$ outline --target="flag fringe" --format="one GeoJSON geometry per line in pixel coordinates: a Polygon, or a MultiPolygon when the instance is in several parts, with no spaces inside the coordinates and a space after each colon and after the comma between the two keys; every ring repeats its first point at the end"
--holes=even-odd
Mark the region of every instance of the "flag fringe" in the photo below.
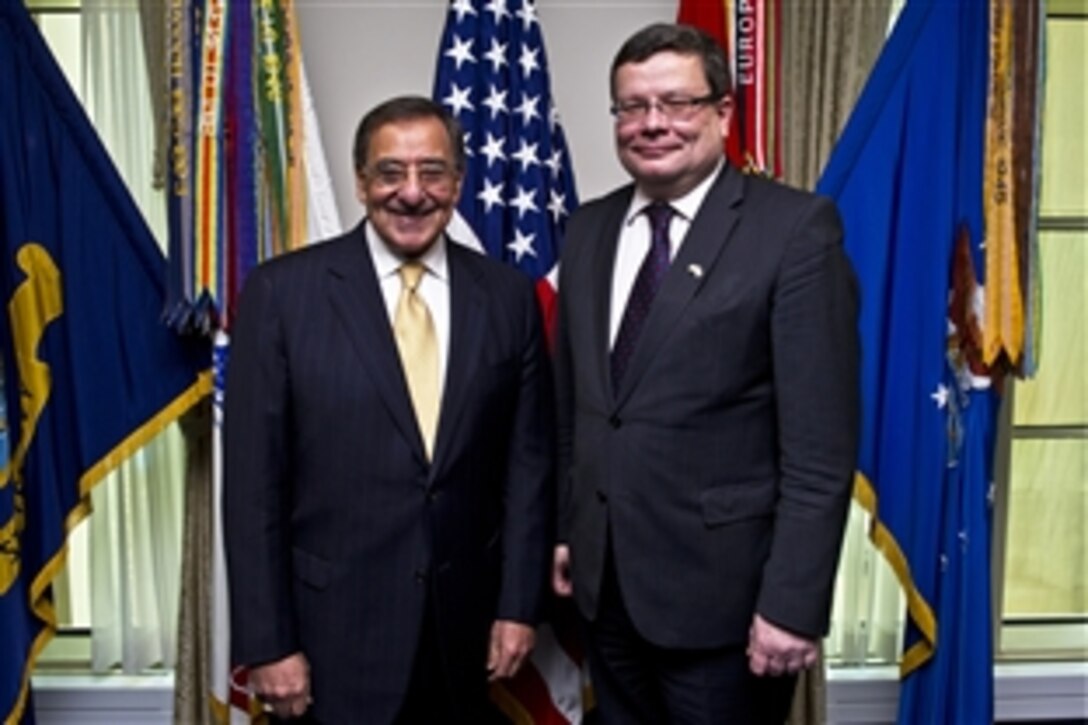
{"type": "Polygon", "coordinates": [[[924,637],[905,651],[900,663],[900,679],[905,678],[933,657],[936,649],[937,623],[932,605],[927,601],[914,582],[906,556],[895,537],[879,518],[877,496],[875,488],[869,479],[859,470],[855,475],[853,497],[867,511],[871,518],[869,537],[873,544],[883,555],[895,574],[907,601],[908,616],[924,637]]]}
{"type": "Polygon", "coordinates": [[[56,630],[56,613],[52,601],[44,594],[67,562],[68,538],[74,528],[91,513],[90,493],[98,482],[212,391],[211,371],[203,371],[198,376],[196,382],[121,442],[80,477],[80,499],[66,517],[64,543],[33,579],[30,589],[30,606],[34,614],[46,625],[33,640],[21,679],[20,690],[12,710],[3,722],[11,724],[20,722],[24,714],[29,688],[30,676],[41,653],[52,638],[56,630]]]}

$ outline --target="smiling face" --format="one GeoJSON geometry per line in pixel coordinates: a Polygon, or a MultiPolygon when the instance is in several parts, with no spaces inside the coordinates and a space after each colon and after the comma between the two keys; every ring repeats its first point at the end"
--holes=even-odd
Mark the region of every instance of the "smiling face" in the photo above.
{"type": "Polygon", "coordinates": [[[672,118],[667,116],[659,101],[671,98],[703,98],[711,93],[700,58],[696,55],[663,50],[640,62],[626,63],[617,67],[613,78],[614,100],[617,105],[634,102],[650,103],[650,109],[642,117],[626,120],[618,117],[615,126],[615,141],[619,160],[644,193],[655,199],[668,200],[683,196],[711,173],[721,158],[732,109],[728,95],[714,102],[696,106],[672,118]]]}
{"type": "Polygon", "coordinates": [[[441,235],[451,217],[460,192],[461,178],[446,128],[438,118],[422,117],[389,122],[376,129],[370,139],[366,155],[366,166],[357,173],[357,196],[366,208],[368,220],[383,241],[400,257],[408,259],[419,257],[429,249],[441,235]]]}

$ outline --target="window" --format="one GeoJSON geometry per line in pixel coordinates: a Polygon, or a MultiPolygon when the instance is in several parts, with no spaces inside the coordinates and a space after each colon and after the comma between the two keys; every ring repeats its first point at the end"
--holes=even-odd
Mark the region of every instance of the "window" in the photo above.
{"type": "Polygon", "coordinates": [[[1088,83],[1088,14],[1081,8],[1066,14],[1061,2],[1052,3],[1047,24],[1047,81],[1043,126],[1039,229],[1042,284],[1041,354],[1037,377],[1014,384],[1009,425],[1007,524],[1005,532],[1004,579],[1001,597],[1003,620],[999,652],[1005,657],[1084,658],[1088,642],[1088,416],[1088,184],[1088,144],[1083,133],[1088,122],[1083,91],[1088,83]]]}

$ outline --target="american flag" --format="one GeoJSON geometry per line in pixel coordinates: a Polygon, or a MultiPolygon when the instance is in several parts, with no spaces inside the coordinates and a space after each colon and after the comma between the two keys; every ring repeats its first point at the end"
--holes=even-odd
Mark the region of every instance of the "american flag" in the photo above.
{"type": "Polygon", "coordinates": [[[533,0],[454,0],[450,5],[437,63],[434,97],[455,115],[464,127],[468,164],[457,216],[451,224],[450,236],[521,269],[537,281],[538,294],[550,322],[554,303],[556,270],[565,222],[577,201],[568,151],[551,93],[542,33],[533,0]]]}
{"type": "MultiPolygon", "coordinates": [[[[457,117],[464,129],[468,165],[458,209],[448,231],[452,238],[518,268],[536,280],[538,297],[552,331],[557,265],[566,221],[577,202],[568,150],[552,98],[540,24],[533,0],[452,0],[438,56],[433,97],[457,117]]],[[[571,626],[554,621],[539,628],[537,646],[530,661],[516,679],[493,691],[494,700],[514,723],[530,725],[564,725],[582,722],[584,681],[579,648],[570,641],[571,626]]]]}

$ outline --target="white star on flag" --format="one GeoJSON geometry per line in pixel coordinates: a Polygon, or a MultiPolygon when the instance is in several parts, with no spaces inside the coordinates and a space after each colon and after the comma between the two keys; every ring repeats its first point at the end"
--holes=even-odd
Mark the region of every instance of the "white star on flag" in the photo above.
{"type": "Polygon", "coordinates": [[[501,193],[503,188],[501,184],[497,184],[493,185],[490,180],[484,179],[484,187],[476,196],[485,204],[485,212],[490,212],[494,205],[503,206],[505,202],[502,200],[501,193]]]}
{"type": "Polygon", "coordinates": [[[488,97],[483,101],[483,105],[490,109],[492,121],[500,113],[507,113],[506,100],[507,91],[498,89],[495,85],[491,85],[488,97]]]}
{"type": "Polygon", "coordinates": [[[527,78],[531,76],[532,72],[539,69],[537,57],[539,51],[535,48],[531,48],[526,45],[521,48],[521,54],[518,62],[522,69],[522,72],[527,78]]]}
{"type": "Polygon", "coordinates": [[[474,39],[468,39],[463,41],[455,36],[452,47],[444,54],[454,60],[456,68],[460,69],[463,62],[476,62],[471,50],[474,39]]]}
{"type": "Polygon", "coordinates": [[[491,45],[488,51],[484,54],[484,58],[492,64],[492,73],[498,73],[504,65],[509,65],[506,56],[507,44],[501,43],[495,38],[491,38],[491,45]]]}
{"type": "Polygon", "coordinates": [[[540,98],[539,96],[533,96],[523,93],[520,105],[514,110],[522,116],[522,121],[523,125],[527,125],[535,118],[540,118],[540,114],[537,108],[540,98]]]}
{"type": "Polygon", "coordinates": [[[517,151],[512,154],[512,157],[519,162],[522,173],[534,166],[539,164],[539,160],[537,156],[538,143],[529,143],[524,137],[519,140],[519,147],[517,151]]]}
{"type": "Polygon", "coordinates": [[[530,3],[524,3],[520,9],[515,12],[515,15],[522,20],[522,29],[523,33],[528,33],[532,26],[538,22],[535,6],[530,3]]]}
{"type": "Polygon", "coordinates": [[[499,25],[503,18],[511,16],[506,6],[506,0],[490,0],[485,7],[485,10],[492,13],[495,25],[499,25]]]}
{"type": "Polygon", "coordinates": [[[553,175],[558,176],[562,169],[562,150],[555,148],[544,163],[551,171],[553,175]]]}
{"type": "Polygon", "coordinates": [[[518,220],[520,221],[526,212],[530,211],[535,212],[540,211],[533,199],[534,194],[533,190],[524,189],[519,184],[515,198],[508,201],[510,205],[518,210],[518,220]]]}
{"type": "Polygon", "coordinates": [[[933,399],[937,405],[938,409],[944,409],[948,403],[950,392],[949,388],[942,383],[939,384],[934,392],[930,394],[931,399],[933,399]]]}
{"type": "Polygon", "coordinates": [[[496,137],[489,131],[484,145],[480,147],[479,152],[487,158],[487,168],[489,168],[495,163],[500,160],[505,161],[506,157],[503,147],[505,139],[500,137],[496,137]]]}
{"type": "Polygon", "coordinates": [[[449,95],[443,98],[443,103],[449,107],[454,115],[456,116],[465,110],[472,110],[475,108],[469,98],[471,92],[471,88],[459,88],[455,83],[451,87],[449,95]]]}
{"type": "Polygon", "coordinates": [[[473,0],[454,0],[451,6],[451,11],[457,15],[457,21],[461,23],[466,15],[477,15],[473,0]]]}
{"type": "Polygon", "coordinates": [[[565,201],[564,195],[558,190],[552,189],[549,193],[548,209],[552,216],[554,223],[558,224],[560,219],[566,214],[565,201]]]}
{"type": "Polygon", "coordinates": [[[534,234],[523,234],[520,229],[515,229],[515,241],[508,243],[508,249],[514,252],[518,261],[526,254],[536,257],[536,253],[533,247],[534,234]]]}

